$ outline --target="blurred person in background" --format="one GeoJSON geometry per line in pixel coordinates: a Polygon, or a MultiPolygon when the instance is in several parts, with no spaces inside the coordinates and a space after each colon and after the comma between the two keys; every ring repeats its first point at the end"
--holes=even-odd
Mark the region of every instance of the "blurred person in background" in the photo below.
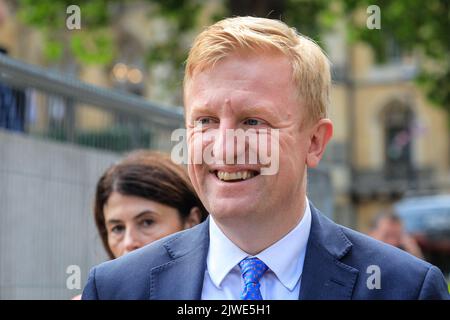
{"type": "Polygon", "coordinates": [[[102,175],[97,184],[94,206],[94,217],[104,248],[111,259],[117,258],[166,236],[182,230],[190,228],[205,220],[207,213],[191,184],[187,173],[183,167],[173,163],[168,155],[162,153],[147,151],[134,151],[117,164],[111,167],[102,175]]]}
{"type": "MultiPolygon", "coordinates": [[[[13,88],[7,84],[0,82],[0,128],[6,129],[19,132],[23,132],[25,124],[25,92],[22,90],[13,88]]],[[[0,47],[0,55],[8,55],[8,52],[6,48],[0,47]]]]}
{"type": "Polygon", "coordinates": [[[391,210],[378,214],[373,221],[369,235],[374,238],[381,241],[403,250],[421,259],[424,259],[423,253],[414,238],[411,236],[404,230],[403,223],[400,217],[391,210]]]}
{"type": "MultiPolygon", "coordinates": [[[[0,127],[9,130],[21,132],[24,132],[25,109],[25,92],[22,90],[13,88],[6,83],[0,82],[0,127]]],[[[0,27],[4,26],[6,19],[6,7],[5,2],[0,0],[0,27]]],[[[0,42],[0,55],[8,56],[8,50],[0,42]]]]}

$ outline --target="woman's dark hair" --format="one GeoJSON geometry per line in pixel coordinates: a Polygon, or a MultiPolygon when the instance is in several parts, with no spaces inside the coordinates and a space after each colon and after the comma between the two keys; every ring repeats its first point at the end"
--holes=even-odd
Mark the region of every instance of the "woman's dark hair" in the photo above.
{"type": "Polygon", "coordinates": [[[163,153],[149,151],[139,150],[129,154],[123,160],[109,168],[101,177],[97,183],[94,206],[94,213],[95,221],[105,249],[111,259],[115,258],[108,244],[108,239],[104,213],[104,207],[113,192],[117,192],[123,195],[140,197],[160,203],[169,206],[178,210],[181,221],[183,221],[189,216],[190,212],[193,207],[198,207],[201,213],[201,221],[205,220],[208,214],[198,197],[190,181],[186,171],[183,167],[172,162],[169,156],[163,153]]]}

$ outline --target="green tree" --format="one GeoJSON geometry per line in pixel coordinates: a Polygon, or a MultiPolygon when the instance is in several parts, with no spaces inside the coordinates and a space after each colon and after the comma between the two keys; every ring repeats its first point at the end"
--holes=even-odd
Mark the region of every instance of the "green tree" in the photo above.
{"type": "Polygon", "coordinates": [[[75,3],[69,0],[56,1],[48,0],[35,1],[31,0],[18,0],[18,15],[21,20],[27,24],[37,28],[42,31],[44,39],[44,54],[48,61],[56,61],[66,58],[71,58],[80,63],[108,64],[113,60],[115,53],[115,49],[113,45],[113,35],[106,29],[111,20],[110,10],[108,10],[108,1],[104,0],[97,0],[93,1],[83,0],[77,1],[76,4],[82,7],[82,18],[83,28],[80,30],[69,31],[66,29],[67,7],[75,3]]]}
{"type": "MultiPolygon", "coordinates": [[[[114,21],[117,21],[125,8],[130,2],[125,0],[110,1],[104,0],[63,0],[59,1],[49,0],[36,1],[32,0],[17,0],[18,16],[25,24],[36,28],[42,32],[44,40],[44,55],[48,62],[55,63],[62,61],[72,61],[79,64],[110,65],[120,54],[120,49],[114,31],[114,21]],[[67,14],[65,9],[72,4],[78,5],[81,10],[81,22],[82,26],[80,30],[67,30],[66,25],[67,14]]],[[[186,59],[188,49],[182,39],[191,32],[197,25],[197,21],[201,6],[200,1],[184,0],[145,0],[154,9],[149,11],[149,19],[164,16],[171,27],[172,33],[166,42],[153,45],[143,56],[148,68],[158,62],[167,62],[172,65],[174,72],[169,78],[166,84],[169,90],[179,85],[184,60],[186,59]]]]}
{"type": "Polygon", "coordinates": [[[386,60],[388,40],[394,39],[403,51],[418,52],[422,59],[420,67],[420,74],[416,81],[425,89],[430,101],[446,109],[450,117],[450,39],[449,35],[450,27],[450,0],[429,0],[425,1],[415,0],[342,0],[343,10],[350,15],[366,8],[370,5],[378,5],[381,10],[381,29],[375,29],[371,30],[351,19],[351,39],[358,41],[362,41],[369,44],[374,50],[379,61],[386,60]]]}

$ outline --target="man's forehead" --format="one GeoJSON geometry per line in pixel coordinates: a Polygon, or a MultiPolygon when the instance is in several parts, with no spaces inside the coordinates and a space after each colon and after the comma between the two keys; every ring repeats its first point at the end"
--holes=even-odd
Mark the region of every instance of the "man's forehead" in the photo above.
{"type": "Polygon", "coordinates": [[[220,55],[213,56],[208,60],[197,63],[195,67],[191,71],[187,70],[186,71],[187,78],[193,78],[197,74],[208,70],[213,69],[218,65],[226,61],[245,60],[281,60],[285,59],[289,61],[289,59],[286,55],[279,51],[271,49],[254,49],[250,48],[248,49],[236,49],[232,51],[228,52],[224,52],[220,55]]]}
{"type": "Polygon", "coordinates": [[[287,58],[278,55],[271,57],[263,57],[253,56],[249,57],[231,56],[206,69],[194,73],[192,78],[185,83],[184,90],[184,94],[187,99],[191,94],[200,95],[204,93],[203,91],[215,91],[217,94],[221,89],[225,92],[232,90],[240,90],[244,92],[258,91],[262,94],[267,91],[291,89],[295,91],[290,71],[291,67],[287,58]]]}

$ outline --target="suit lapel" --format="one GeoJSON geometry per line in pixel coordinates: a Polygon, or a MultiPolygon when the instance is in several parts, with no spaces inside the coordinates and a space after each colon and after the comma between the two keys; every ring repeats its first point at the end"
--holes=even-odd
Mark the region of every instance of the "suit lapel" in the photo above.
{"type": "Polygon", "coordinates": [[[206,268],[206,260],[209,244],[209,218],[205,222],[185,232],[165,243],[164,245],[171,259],[170,261],[152,269],[150,281],[150,299],[157,300],[200,300],[203,285],[203,281],[206,268]]]}
{"type": "MultiPolygon", "coordinates": [[[[302,276],[299,298],[303,300],[322,299],[351,299],[353,290],[359,271],[352,267],[345,264],[340,260],[351,251],[352,245],[340,227],[325,217],[310,203],[312,219],[310,233],[302,276]]],[[[156,267],[151,270],[150,285],[150,299],[159,300],[200,300],[202,289],[209,243],[209,218],[205,222],[185,232],[165,243],[164,245],[170,258],[168,262],[156,267]]]]}
{"type": "Polygon", "coordinates": [[[351,299],[353,290],[359,271],[347,265],[340,261],[352,248],[352,244],[345,235],[340,227],[325,217],[310,203],[312,217],[312,221],[310,235],[308,242],[303,271],[299,299],[305,300],[316,299],[351,299]]]}

